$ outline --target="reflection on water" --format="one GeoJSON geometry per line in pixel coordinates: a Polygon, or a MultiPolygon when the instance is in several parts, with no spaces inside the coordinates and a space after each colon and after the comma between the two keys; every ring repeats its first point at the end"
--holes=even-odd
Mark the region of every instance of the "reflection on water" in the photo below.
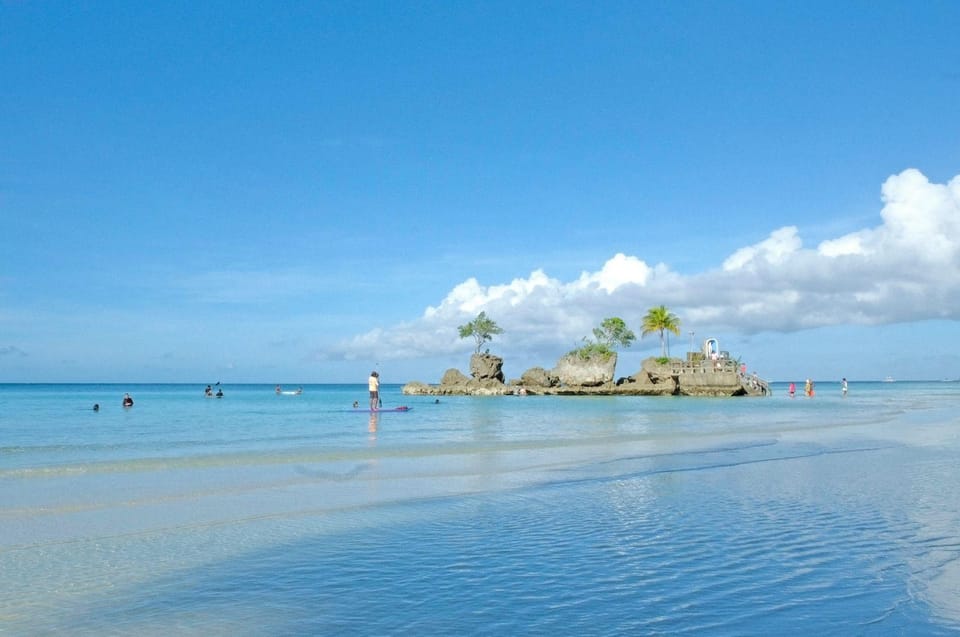
{"type": "Polygon", "coordinates": [[[960,628],[960,540],[957,536],[957,530],[960,526],[960,507],[956,504],[960,498],[952,488],[945,490],[943,485],[956,484],[956,457],[952,453],[946,457],[938,458],[925,454],[916,458],[896,475],[900,491],[908,502],[900,503],[916,525],[916,530],[904,547],[904,553],[908,561],[911,575],[908,585],[910,592],[929,604],[935,614],[960,628]]]}
{"type": "MultiPolygon", "coordinates": [[[[772,634],[951,634],[960,628],[960,549],[955,394],[854,386],[847,399],[818,392],[817,399],[703,400],[456,399],[419,404],[409,413],[369,413],[365,436],[350,394],[309,388],[297,401],[263,401],[256,389],[231,389],[228,401],[198,402],[160,389],[138,388],[138,414],[100,412],[95,430],[75,421],[37,419],[21,432],[4,419],[0,496],[0,629],[15,634],[169,634],[172,625],[178,634],[772,634]],[[165,399],[163,414],[149,409],[165,399]]],[[[17,402],[2,405],[16,416],[17,402]]]]}

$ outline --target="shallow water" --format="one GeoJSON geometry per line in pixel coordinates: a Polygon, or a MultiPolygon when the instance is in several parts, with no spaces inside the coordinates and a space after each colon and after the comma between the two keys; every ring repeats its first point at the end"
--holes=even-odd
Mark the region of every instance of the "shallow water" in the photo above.
{"type": "Polygon", "coordinates": [[[851,383],[849,396],[841,399],[838,386],[820,382],[815,399],[787,398],[784,384],[770,398],[724,399],[615,397],[433,398],[401,396],[397,386],[384,387],[384,406],[411,405],[412,412],[374,414],[350,408],[354,399],[364,403],[365,386],[306,386],[301,396],[275,396],[271,385],[226,387],[224,399],[205,399],[200,386],[0,385],[0,633],[125,635],[640,634],[957,634],[960,630],[960,475],[957,471],[959,383],[851,383]],[[129,411],[118,406],[126,390],[137,402],[129,411]]]}

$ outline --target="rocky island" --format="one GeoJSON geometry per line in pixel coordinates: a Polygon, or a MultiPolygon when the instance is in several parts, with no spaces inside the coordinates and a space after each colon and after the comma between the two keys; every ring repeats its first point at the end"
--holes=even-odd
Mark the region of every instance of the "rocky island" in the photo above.
{"type": "Polygon", "coordinates": [[[470,377],[455,369],[447,369],[438,386],[412,381],[401,388],[405,395],[624,395],[655,396],[769,396],[769,384],[755,375],[747,376],[745,365],[731,359],[728,352],[721,350],[717,338],[705,338],[700,351],[689,351],[685,359],[670,358],[664,337],[665,332],[680,334],[680,321],[664,304],[650,309],[644,317],[642,336],[659,332],[661,343],[661,358],[646,358],[636,373],[615,380],[618,347],[628,347],[637,337],[620,317],[607,317],[592,332],[592,338],[584,337],[584,345],[562,356],[551,370],[535,367],[527,370],[517,379],[506,381],[503,371],[503,359],[486,351],[480,352],[482,345],[504,331],[482,310],[473,321],[458,327],[460,338],[474,338],[476,349],[470,360],[470,377]]]}
{"type": "Polygon", "coordinates": [[[475,353],[470,358],[470,377],[455,369],[446,370],[438,385],[412,381],[402,388],[403,393],[409,395],[626,395],[649,396],[769,396],[769,384],[755,375],[747,376],[746,370],[724,352],[719,352],[715,339],[706,339],[703,352],[690,352],[685,359],[651,357],[643,361],[640,370],[628,376],[615,379],[616,352],[603,356],[580,356],[575,353],[565,354],[550,371],[539,366],[529,369],[518,379],[506,381],[502,370],[503,358],[487,353],[475,353]]]}

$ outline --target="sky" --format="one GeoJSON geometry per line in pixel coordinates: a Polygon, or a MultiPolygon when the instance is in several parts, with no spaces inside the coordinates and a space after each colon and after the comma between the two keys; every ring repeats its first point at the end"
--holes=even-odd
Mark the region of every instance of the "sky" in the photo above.
{"type": "Polygon", "coordinates": [[[510,379],[535,366],[550,368],[607,317],[621,317],[639,338],[618,356],[617,376],[628,376],[661,350],[657,335],[639,336],[645,311],[663,303],[681,320],[681,334],[670,339],[671,354],[679,357],[708,337],[769,380],[960,379],[960,136],[960,3],[952,2],[334,2],[59,2],[0,0],[0,382],[360,383],[376,368],[385,383],[437,382],[448,367],[468,372],[473,339],[461,339],[457,328],[483,311],[505,330],[488,344],[510,379]]]}

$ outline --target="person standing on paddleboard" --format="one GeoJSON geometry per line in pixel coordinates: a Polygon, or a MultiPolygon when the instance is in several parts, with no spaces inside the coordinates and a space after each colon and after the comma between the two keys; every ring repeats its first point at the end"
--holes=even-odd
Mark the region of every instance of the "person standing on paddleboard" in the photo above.
{"type": "Polygon", "coordinates": [[[372,371],[368,380],[368,384],[370,400],[370,408],[372,412],[378,409],[379,401],[379,375],[377,371],[372,371]]]}

